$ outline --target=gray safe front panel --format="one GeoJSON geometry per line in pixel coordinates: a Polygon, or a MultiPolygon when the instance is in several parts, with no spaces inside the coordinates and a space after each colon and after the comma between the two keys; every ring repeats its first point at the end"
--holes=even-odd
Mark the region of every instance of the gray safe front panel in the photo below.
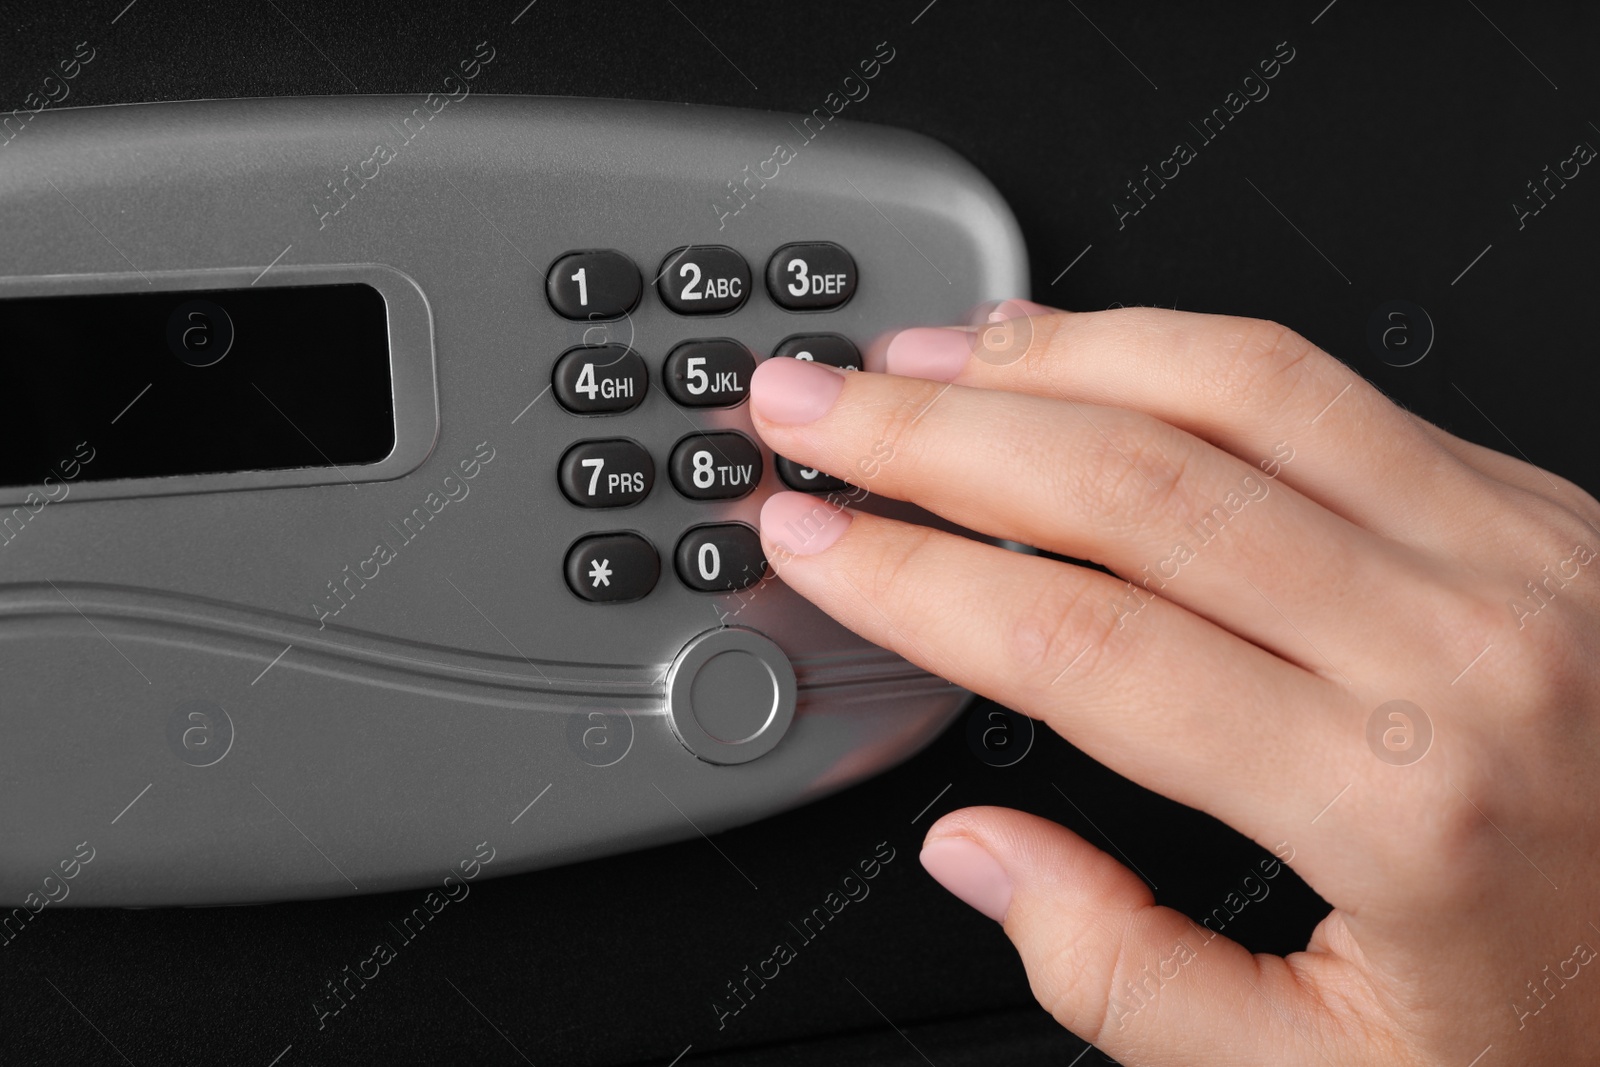
{"type": "MultiPolygon", "coordinates": [[[[363,281],[379,289],[388,307],[397,445],[372,466],[106,481],[63,480],[4,490],[0,552],[0,902],[81,905],[221,904],[380,891],[432,883],[493,850],[486,874],[508,874],[719,831],[816,799],[909,757],[957,715],[968,694],[847,632],[774,579],[729,596],[693,592],[673,573],[672,549],[685,529],[718,520],[755,524],[763,499],[782,488],[768,452],[756,492],[722,504],[685,499],[664,471],[672,444],[697,428],[751,431],[746,407],[691,411],[662,390],[661,360],[683,338],[733,337],[762,357],[794,332],[840,332],[863,346],[894,327],[959,320],[978,302],[1027,294],[1025,253],[1012,215],[986,180],[948,149],[907,131],[770,113],[643,103],[473,96],[435,112],[415,96],[195,102],[48,111],[0,152],[0,298],[81,292],[165,292],[363,281]],[[667,717],[668,676],[680,651],[706,630],[742,627],[775,642],[794,667],[793,725],[771,751],[737,766],[702,761],[681,743],[667,717]],[[628,415],[581,418],[558,407],[549,390],[553,361],[572,345],[605,341],[631,343],[651,369],[645,400],[628,415]],[[635,311],[615,323],[569,323],[546,302],[542,274],[564,251],[615,248],[638,263],[646,290],[635,311]],[[617,435],[641,442],[656,461],[657,485],[640,504],[614,512],[578,509],[557,489],[556,462],[574,441],[617,435]],[[702,320],[670,313],[651,284],[668,252],[686,244],[730,245],[750,263],[753,292],[736,314],[702,320]],[[635,604],[580,601],[562,578],[566,548],[587,532],[640,532],[663,557],[660,583],[635,604]],[[769,256],[791,241],[836,241],[856,257],[860,289],[837,311],[795,314],[775,306],[762,281],[769,256]],[[369,581],[345,581],[380,545],[393,555],[369,581]]],[[[110,455],[136,404],[87,444],[110,455]]],[[[0,422],[35,398],[13,393],[0,399],[0,422]]],[[[49,351],[9,352],[0,360],[49,359],[49,351]]]]}

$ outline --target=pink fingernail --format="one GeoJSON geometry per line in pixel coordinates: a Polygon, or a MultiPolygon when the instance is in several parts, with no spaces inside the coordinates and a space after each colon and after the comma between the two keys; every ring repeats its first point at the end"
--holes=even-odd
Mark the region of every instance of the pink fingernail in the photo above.
{"type": "Polygon", "coordinates": [[[850,526],[852,516],[849,511],[834,506],[812,495],[799,492],[780,492],[769,498],[762,507],[760,522],[762,533],[770,541],[793,555],[806,556],[818,554],[834,544],[850,526]]]}
{"type": "Polygon", "coordinates": [[[750,388],[751,402],[755,410],[766,419],[783,424],[805,424],[820,418],[832,407],[844,385],[843,372],[824,364],[784,357],[765,360],[752,375],[750,388]]]}
{"type": "Polygon", "coordinates": [[[920,854],[920,861],[927,872],[946,889],[961,900],[997,922],[1004,922],[1012,895],[1012,886],[1009,876],[988,851],[968,837],[954,836],[934,840],[925,845],[920,854]]]}
{"type": "Polygon", "coordinates": [[[886,353],[886,370],[892,374],[938,381],[951,381],[966,366],[972,352],[972,335],[965,331],[946,328],[917,327],[900,331],[889,343],[886,353]]]}

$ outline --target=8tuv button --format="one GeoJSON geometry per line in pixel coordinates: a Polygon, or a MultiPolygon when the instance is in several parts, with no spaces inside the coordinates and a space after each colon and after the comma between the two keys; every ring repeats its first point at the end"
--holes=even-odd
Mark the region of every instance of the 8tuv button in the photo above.
{"type": "Polygon", "coordinates": [[[852,256],[842,246],[829,242],[806,242],[782,246],[770,259],[766,273],[767,286],[774,302],[786,309],[796,311],[831,309],[841,306],[851,298],[857,286],[857,268],[852,256]]]}
{"type": "Polygon", "coordinates": [[[748,394],[750,377],[755,368],[754,356],[741,344],[730,339],[688,341],[679,345],[667,357],[663,370],[663,383],[667,391],[678,404],[691,407],[712,407],[733,406],[745,400],[748,394]]]}
{"type": "Polygon", "coordinates": [[[598,508],[622,507],[636,503],[647,495],[653,485],[654,467],[649,453],[637,443],[626,439],[582,441],[568,449],[560,461],[558,471],[560,487],[569,500],[581,507],[598,508]]]}
{"type": "Polygon", "coordinates": [[[553,391],[558,401],[566,410],[578,414],[607,414],[627,411],[637,406],[643,398],[648,382],[647,368],[638,353],[624,345],[610,344],[574,348],[565,353],[556,363],[552,377],[553,391]]]}
{"type": "Polygon", "coordinates": [[[558,314],[573,320],[598,320],[619,318],[632,310],[637,304],[642,292],[642,282],[638,269],[631,259],[618,251],[601,250],[567,253],[558,259],[549,270],[546,280],[548,301],[558,314]]]}
{"type": "Polygon", "coordinates": [[[679,314],[720,314],[737,310],[748,296],[750,285],[749,265],[740,253],[726,246],[687,246],[673,251],[663,263],[657,283],[661,299],[673,311],[679,314]]]}
{"type": "Polygon", "coordinates": [[[568,550],[565,566],[565,576],[570,589],[581,598],[595,602],[620,602],[640,599],[653,589],[659,577],[660,561],[654,547],[644,538],[632,533],[611,533],[584,537],[568,550]]]}
{"type": "Polygon", "coordinates": [[[736,432],[689,434],[674,447],[669,462],[669,472],[674,485],[684,496],[698,500],[719,500],[743,497],[751,492],[762,475],[762,460],[758,448],[748,437],[736,432]]]}

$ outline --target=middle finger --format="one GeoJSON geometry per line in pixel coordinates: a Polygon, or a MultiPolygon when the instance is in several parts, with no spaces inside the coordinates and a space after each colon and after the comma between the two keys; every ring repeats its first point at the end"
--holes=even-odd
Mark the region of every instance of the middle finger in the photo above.
{"type": "Polygon", "coordinates": [[[1128,410],[860,372],[845,374],[815,363],[780,358],[764,361],[751,383],[755,428],[779,454],[885,495],[909,501],[973,530],[1098,563],[1311,671],[1346,680],[1348,671],[1391,661],[1396,643],[1408,643],[1406,627],[1385,628],[1382,620],[1418,617],[1426,591],[1404,578],[1417,564],[1405,549],[1335,515],[1234,456],[1148,415],[1128,410]],[[1350,627],[1350,614],[1372,618],[1373,625],[1350,627]]]}

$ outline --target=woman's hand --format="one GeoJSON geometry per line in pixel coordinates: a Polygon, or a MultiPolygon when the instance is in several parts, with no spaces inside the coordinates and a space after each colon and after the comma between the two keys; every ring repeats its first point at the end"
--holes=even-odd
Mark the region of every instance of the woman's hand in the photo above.
{"type": "Polygon", "coordinates": [[[1140,309],[1074,315],[1012,300],[975,328],[902,330],[876,358],[886,373],[849,373],[785,358],[765,361],[752,381],[754,425],[777,453],[983,533],[1102,564],[1118,577],[846,509],[798,492],[773,496],[761,514],[766,551],[785,581],[855,631],[942,676],[1046,722],[1081,749],[1135,781],[1223,819],[1290,863],[1334,907],[1303,953],[1259,956],[1162,906],[1131,871],[1063,827],[1014,811],[982,807],[951,813],[929,831],[922,862],[938,881],[1004,926],[1021,955],[1038,999],[1063,1025],[1128,1064],[1435,1064],[1455,1067],[1596,1062],[1600,1041],[1600,504],[1574,485],[1519,460],[1467,443],[1402,411],[1357,375],[1289,330],[1268,322],[1140,309]],[[987,331],[1033,337],[1021,358],[998,357],[987,331]]]}

